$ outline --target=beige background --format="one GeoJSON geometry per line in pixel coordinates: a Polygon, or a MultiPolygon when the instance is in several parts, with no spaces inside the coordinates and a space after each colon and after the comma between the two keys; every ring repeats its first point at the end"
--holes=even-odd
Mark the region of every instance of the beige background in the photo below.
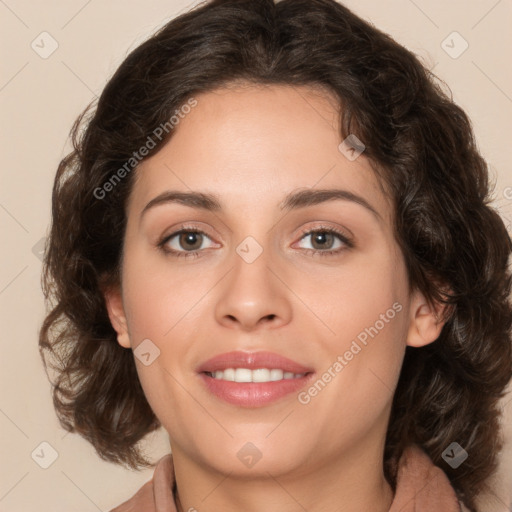
{"type": "MultiPolygon", "coordinates": [[[[53,410],[49,386],[37,352],[37,334],[44,312],[40,283],[41,262],[36,252],[49,224],[52,181],[59,161],[69,150],[68,132],[76,116],[102,88],[126,54],[158,27],[193,4],[184,0],[122,1],[77,0],[33,2],[18,0],[0,0],[1,63],[0,90],[2,162],[0,197],[0,220],[2,232],[2,265],[0,269],[1,346],[2,350],[1,367],[0,425],[1,437],[0,510],[12,512],[83,512],[106,511],[124,501],[152,476],[152,470],[134,473],[100,460],[86,440],[60,429],[53,410]],[[47,441],[59,455],[48,469],[41,468],[34,460],[49,461],[50,449],[39,445],[47,441]],[[51,37],[39,34],[47,31],[59,47],[45,60],[31,46],[31,42],[40,53],[51,49],[51,37]]],[[[375,0],[347,0],[344,4],[418,54],[451,88],[455,101],[465,109],[472,119],[481,151],[491,166],[496,182],[496,203],[509,227],[512,223],[512,181],[510,141],[512,121],[512,70],[510,63],[512,44],[512,0],[394,0],[383,2],[375,0]],[[466,40],[469,48],[457,58],[449,57],[442,45],[450,52],[460,52],[466,40]],[[464,39],[451,35],[456,30],[464,39]]],[[[508,442],[492,498],[482,510],[491,512],[505,512],[512,501],[512,393],[505,398],[508,442]]],[[[156,459],[168,450],[166,436],[160,432],[150,438],[146,446],[149,453],[156,459]]]]}

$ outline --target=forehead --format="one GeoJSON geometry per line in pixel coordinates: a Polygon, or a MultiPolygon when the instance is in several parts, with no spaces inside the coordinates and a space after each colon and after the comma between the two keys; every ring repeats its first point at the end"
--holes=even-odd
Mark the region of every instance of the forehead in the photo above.
{"type": "Polygon", "coordinates": [[[136,170],[137,178],[131,198],[131,206],[140,211],[148,201],[166,189],[189,191],[199,190],[217,195],[235,208],[251,211],[263,207],[262,200],[277,207],[290,191],[301,188],[343,188],[367,198],[385,216],[389,206],[369,161],[362,155],[352,162],[338,149],[341,142],[339,104],[335,97],[324,90],[307,86],[271,85],[236,85],[195,95],[196,105],[175,124],[170,141],[154,155],[142,162],[136,170]]]}

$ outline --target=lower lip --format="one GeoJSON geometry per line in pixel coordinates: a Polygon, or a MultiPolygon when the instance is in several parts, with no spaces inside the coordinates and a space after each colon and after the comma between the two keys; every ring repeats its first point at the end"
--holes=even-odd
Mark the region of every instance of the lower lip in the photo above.
{"type": "Polygon", "coordinates": [[[199,373],[208,390],[219,398],[231,404],[244,407],[260,407],[276,401],[292,393],[297,392],[307,384],[311,379],[314,373],[309,373],[302,377],[262,383],[242,383],[217,379],[211,377],[205,373],[199,373]]]}

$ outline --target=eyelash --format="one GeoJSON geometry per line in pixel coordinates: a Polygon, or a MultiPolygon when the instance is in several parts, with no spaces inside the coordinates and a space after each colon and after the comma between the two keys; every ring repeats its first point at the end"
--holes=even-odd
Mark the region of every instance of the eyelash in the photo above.
{"type": "MultiPolygon", "coordinates": [[[[300,241],[307,235],[311,235],[317,233],[325,233],[335,235],[346,247],[339,248],[335,250],[327,250],[303,249],[306,253],[316,255],[323,257],[339,254],[348,248],[353,248],[354,246],[353,242],[343,233],[331,227],[320,226],[314,229],[309,229],[303,230],[300,234],[300,241]]],[[[157,247],[167,255],[180,258],[194,258],[198,257],[201,250],[191,251],[177,251],[166,248],[166,244],[173,238],[184,233],[196,233],[208,236],[205,232],[193,227],[181,226],[179,230],[174,232],[171,234],[166,236],[157,243],[157,247]]]]}

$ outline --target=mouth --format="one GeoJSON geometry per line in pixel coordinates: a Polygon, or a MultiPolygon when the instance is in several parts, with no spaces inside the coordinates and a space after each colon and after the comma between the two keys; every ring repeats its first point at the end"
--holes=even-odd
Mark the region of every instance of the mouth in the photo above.
{"type": "Polygon", "coordinates": [[[203,363],[197,370],[207,390],[216,397],[224,402],[243,407],[261,407],[276,401],[298,391],[310,381],[314,374],[314,370],[282,356],[269,352],[256,352],[250,353],[237,351],[219,355],[203,363]]]}

